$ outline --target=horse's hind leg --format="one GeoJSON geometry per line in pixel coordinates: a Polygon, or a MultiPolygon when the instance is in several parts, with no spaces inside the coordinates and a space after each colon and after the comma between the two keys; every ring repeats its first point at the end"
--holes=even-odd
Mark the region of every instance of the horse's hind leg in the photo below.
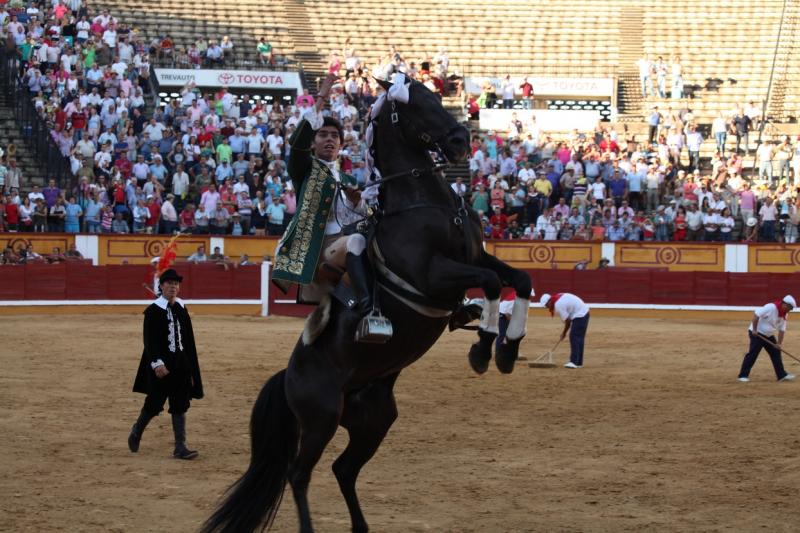
{"type": "Polygon", "coordinates": [[[361,469],[374,455],[397,416],[397,412],[393,392],[393,387],[398,375],[394,374],[346,397],[341,421],[341,425],[348,430],[350,439],[346,448],[332,466],[351,516],[352,528],[353,533],[364,533],[369,530],[362,512],[356,492],[356,481],[361,469]]]}
{"type": "Polygon", "coordinates": [[[514,288],[516,296],[511,317],[504,341],[496,347],[495,360],[496,365],[502,373],[512,373],[518,354],[520,342],[525,335],[531,289],[531,280],[529,275],[524,271],[511,267],[493,256],[484,252],[481,259],[482,265],[497,273],[503,284],[514,288]]]}
{"type": "Polygon", "coordinates": [[[337,430],[342,408],[342,394],[340,385],[333,377],[336,371],[326,365],[320,365],[310,361],[310,357],[305,359],[306,364],[300,365],[302,369],[292,368],[295,358],[290,363],[290,371],[287,377],[287,400],[297,419],[300,437],[297,455],[289,466],[288,477],[298,510],[300,533],[313,533],[307,495],[308,487],[313,469],[327,445],[337,430]]]}

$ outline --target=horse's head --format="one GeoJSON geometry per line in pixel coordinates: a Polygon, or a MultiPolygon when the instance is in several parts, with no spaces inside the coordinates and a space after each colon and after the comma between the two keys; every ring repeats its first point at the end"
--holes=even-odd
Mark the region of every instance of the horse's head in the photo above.
{"type": "MultiPolygon", "coordinates": [[[[452,163],[464,160],[469,150],[470,139],[468,130],[457,122],[453,116],[442,106],[439,97],[422,84],[416,81],[407,82],[409,99],[407,103],[395,100],[389,100],[382,111],[388,114],[389,120],[399,129],[406,144],[441,153],[452,163]]],[[[390,81],[378,80],[381,86],[388,92],[392,85],[390,81]]]]}

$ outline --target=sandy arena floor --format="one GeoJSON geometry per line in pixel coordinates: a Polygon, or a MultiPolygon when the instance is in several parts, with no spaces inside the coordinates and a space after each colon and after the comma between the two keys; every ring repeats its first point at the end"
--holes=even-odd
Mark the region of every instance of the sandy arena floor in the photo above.
{"type": "MultiPolygon", "coordinates": [[[[665,531],[797,531],[800,523],[800,432],[796,424],[800,383],[777,383],[765,353],[757,363],[748,385],[735,382],[746,342],[745,325],[737,322],[693,322],[596,318],[590,324],[585,369],[535,370],[519,366],[512,376],[501,376],[494,367],[481,378],[471,372],[465,357],[473,332],[448,333],[433,351],[402,375],[396,387],[400,416],[378,454],[364,470],[358,487],[373,532],[665,531]]],[[[141,315],[100,317],[39,315],[1,318],[5,340],[0,353],[0,531],[193,532],[210,513],[221,492],[243,472],[249,456],[248,425],[251,404],[266,378],[284,365],[303,322],[287,318],[199,317],[194,318],[207,397],[194,403],[188,418],[189,443],[201,451],[200,459],[186,463],[171,459],[172,433],[167,415],[150,424],[137,455],[128,452],[125,439],[144,397],[129,392],[141,351],[141,315]]],[[[339,433],[323,458],[312,481],[311,505],[320,532],[348,531],[349,518],[329,466],[344,446],[344,432],[339,433]]],[[[533,356],[557,337],[560,327],[557,319],[531,318],[524,352],[533,356]]],[[[288,492],[274,530],[296,531],[295,507],[288,492]]],[[[790,330],[785,346],[800,352],[798,333],[790,330]]],[[[559,349],[561,363],[566,359],[566,346],[559,349]]],[[[788,359],[789,371],[800,369],[788,359]]]]}

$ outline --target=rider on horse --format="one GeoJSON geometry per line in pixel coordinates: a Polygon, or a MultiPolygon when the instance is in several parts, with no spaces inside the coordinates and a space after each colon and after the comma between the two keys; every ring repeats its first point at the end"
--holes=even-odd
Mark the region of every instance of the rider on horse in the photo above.
{"type": "Polygon", "coordinates": [[[289,140],[291,150],[288,162],[288,172],[298,197],[297,211],[277,246],[272,279],[285,291],[290,283],[300,283],[300,300],[319,300],[320,291],[328,292],[346,270],[355,295],[357,312],[363,316],[372,310],[372,300],[367,270],[366,237],[355,228],[367,217],[367,205],[361,197],[356,178],[339,170],[337,161],[343,138],[343,129],[338,120],[329,116],[323,117],[321,113],[335,76],[329,75],[323,82],[315,105],[303,118],[289,140]]]}

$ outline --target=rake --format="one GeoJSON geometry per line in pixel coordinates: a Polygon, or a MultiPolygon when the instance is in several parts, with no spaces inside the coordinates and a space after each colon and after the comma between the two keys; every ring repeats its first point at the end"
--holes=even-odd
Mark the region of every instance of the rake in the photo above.
{"type": "Polygon", "coordinates": [[[554,368],[557,366],[553,360],[553,355],[555,351],[560,344],[563,339],[559,339],[552,348],[534,360],[528,363],[529,368],[554,368]]]}
{"type": "Polygon", "coordinates": [[[760,333],[757,333],[757,336],[770,345],[778,349],[783,353],[793,359],[800,364],[800,359],[787,351],[780,346],[770,341],[767,337],[760,333]]]}

